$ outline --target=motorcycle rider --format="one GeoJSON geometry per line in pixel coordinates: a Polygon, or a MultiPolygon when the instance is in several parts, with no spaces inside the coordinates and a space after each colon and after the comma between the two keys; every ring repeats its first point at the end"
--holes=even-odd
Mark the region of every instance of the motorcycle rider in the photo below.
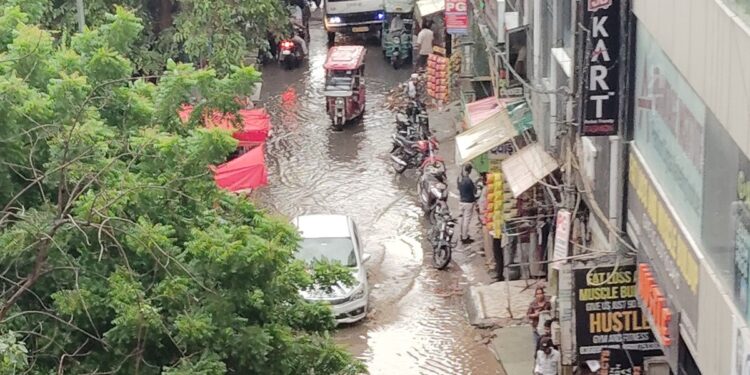
{"type": "Polygon", "coordinates": [[[474,241],[469,235],[469,228],[472,217],[475,211],[476,202],[477,198],[476,193],[476,186],[470,175],[473,169],[470,164],[466,164],[461,175],[458,179],[457,182],[460,198],[460,205],[459,203],[461,220],[460,225],[460,239],[463,244],[468,244],[474,241]]]}
{"type": "Polygon", "coordinates": [[[290,20],[292,24],[292,35],[291,39],[295,44],[299,45],[305,57],[308,53],[307,44],[304,38],[299,35],[297,29],[305,31],[305,24],[304,20],[303,11],[298,4],[293,4],[289,6],[290,14],[290,20]]]}

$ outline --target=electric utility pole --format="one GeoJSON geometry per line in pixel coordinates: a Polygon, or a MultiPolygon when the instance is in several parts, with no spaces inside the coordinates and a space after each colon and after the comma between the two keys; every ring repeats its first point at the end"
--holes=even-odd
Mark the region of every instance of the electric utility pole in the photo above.
{"type": "Polygon", "coordinates": [[[83,32],[85,28],[85,22],[84,5],[83,0],[76,0],[77,17],[78,25],[79,32],[83,32]]]}

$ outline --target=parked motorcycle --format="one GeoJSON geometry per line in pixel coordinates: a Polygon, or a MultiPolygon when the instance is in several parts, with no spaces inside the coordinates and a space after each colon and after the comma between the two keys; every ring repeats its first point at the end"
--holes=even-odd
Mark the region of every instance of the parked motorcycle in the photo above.
{"type": "Polygon", "coordinates": [[[437,220],[433,228],[434,235],[431,237],[431,241],[433,250],[433,254],[432,258],[434,267],[439,270],[445,269],[451,261],[452,252],[455,245],[453,241],[454,230],[456,223],[456,219],[452,218],[446,204],[440,203],[444,208],[438,209],[437,220]]]}
{"type": "Polygon", "coordinates": [[[411,141],[399,135],[396,134],[392,136],[393,140],[393,147],[390,153],[394,170],[398,173],[402,173],[407,169],[420,167],[425,159],[431,154],[432,150],[436,150],[438,146],[437,140],[433,137],[427,140],[411,141]]]}
{"type": "Polygon", "coordinates": [[[412,123],[406,115],[401,113],[397,113],[396,118],[396,134],[407,139],[411,141],[416,141],[426,139],[415,124],[412,123]]]}
{"type": "Polygon", "coordinates": [[[448,197],[448,187],[446,183],[445,165],[441,159],[435,156],[431,156],[423,162],[421,169],[422,173],[417,183],[417,190],[420,203],[422,209],[425,214],[430,216],[432,225],[434,223],[432,214],[438,202],[446,202],[448,197]]]}
{"type": "Polygon", "coordinates": [[[429,119],[425,105],[421,102],[417,100],[412,100],[406,109],[405,113],[408,118],[410,123],[416,126],[418,132],[423,139],[429,138],[431,136],[431,132],[429,126],[429,119]]]}

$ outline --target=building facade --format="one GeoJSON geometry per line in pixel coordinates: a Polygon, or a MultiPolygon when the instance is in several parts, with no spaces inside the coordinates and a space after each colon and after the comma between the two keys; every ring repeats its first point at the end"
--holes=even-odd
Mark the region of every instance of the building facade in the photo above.
{"type": "Polygon", "coordinates": [[[681,374],[746,374],[750,372],[750,344],[747,333],[748,318],[749,232],[747,169],[750,145],[750,16],[741,1],[727,0],[657,1],[633,0],[634,57],[631,62],[633,86],[630,96],[632,131],[628,160],[626,232],[638,249],[638,262],[642,269],[640,284],[645,286],[640,297],[652,305],[644,306],[673,372],[681,374]]]}
{"type": "MultiPolygon", "coordinates": [[[[750,116],[750,1],[746,0],[484,0],[471,1],[476,11],[473,28],[490,34],[488,45],[480,45],[475,37],[474,51],[485,49],[497,95],[523,96],[530,104],[537,141],[563,165],[573,160],[573,175],[564,183],[574,186],[588,216],[568,255],[600,251],[615,254],[593,262],[593,267],[612,270],[620,258],[632,272],[639,307],[663,353],[641,367],[679,374],[750,374],[750,116]],[[521,91],[502,91],[513,88],[511,69],[524,79],[521,91]]],[[[563,348],[563,360],[569,364],[581,364],[575,341],[590,343],[590,337],[575,337],[582,312],[575,299],[582,285],[592,282],[575,270],[592,266],[591,261],[585,267],[571,263],[552,276],[558,287],[558,318],[571,324],[563,348]]]]}

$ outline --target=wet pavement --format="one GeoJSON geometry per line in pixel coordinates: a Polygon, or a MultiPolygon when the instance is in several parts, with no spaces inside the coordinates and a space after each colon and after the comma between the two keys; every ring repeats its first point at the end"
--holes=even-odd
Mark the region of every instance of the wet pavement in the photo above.
{"type": "MultiPolygon", "coordinates": [[[[371,374],[499,374],[499,366],[491,352],[478,339],[478,331],[469,325],[465,314],[463,293],[467,282],[460,268],[454,264],[445,271],[436,271],[430,266],[429,251],[423,240],[425,224],[415,194],[415,174],[407,171],[403,176],[394,175],[388,157],[394,115],[383,106],[386,94],[394,85],[407,79],[411,73],[408,66],[396,71],[387,64],[377,42],[369,41],[366,65],[367,109],[362,119],[338,132],[332,131],[323,96],[324,72],[323,67],[327,49],[319,13],[314,13],[311,23],[310,59],[301,67],[291,71],[281,70],[275,63],[265,66],[262,104],[272,113],[274,130],[266,151],[270,185],[255,192],[254,196],[269,212],[291,218],[296,215],[315,213],[341,213],[353,217],[363,238],[365,252],[372,254],[367,266],[371,289],[368,318],[358,324],[340,328],[335,339],[368,365],[371,374]]],[[[337,44],[364,43],[356,40],[338,40],[337,44]]]]}

